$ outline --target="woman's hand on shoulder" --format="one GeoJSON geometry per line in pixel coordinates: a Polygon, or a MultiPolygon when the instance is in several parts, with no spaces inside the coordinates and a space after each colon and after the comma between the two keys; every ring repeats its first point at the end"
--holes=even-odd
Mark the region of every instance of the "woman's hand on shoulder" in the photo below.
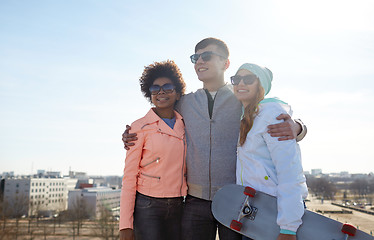
{"type": "Polygon", "coordinates": [[[128,228],[120,230],[120,240],[134,240],[134,233],[133,229],[128,228]]]}

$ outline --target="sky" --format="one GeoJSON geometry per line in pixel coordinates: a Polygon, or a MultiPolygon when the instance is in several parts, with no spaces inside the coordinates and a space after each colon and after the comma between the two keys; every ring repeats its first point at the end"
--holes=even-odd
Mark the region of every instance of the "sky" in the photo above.
{"type": "Polygon", "coordinates": [[[197,42],[207,37],[215,37],[224,40],[229,47],[231,65],[224,76],[228,80],[242,63],[249,62],[269,67],[274,74],[273,85],[269,97],[278,97],[291,105],[294,112],[293,118],[301,118],[308,128],[308,134],[300,144],[304,171],[319,168],[325,173],[347,171],[351,173],[374,173],[373,135],[374,101],[374,2],[369,0],[346,1],[324,0],[305,1],[301,0],[232,0],[185,1],[75,0],[53,1],[43,0],[0,0],[0,173],[13,171],[17,174],[30,174],[42,169],[67,174],[69,170],[85,172],[90,175],[122,175],[125,156],[121,135],[126,125],[145,115],[151,106],[141,94],[138,80],[145,66],[157,61],[173,59],[180,68],[187,85],[187,92],[193,92],[203,86],[197,78],[189,58],[197,42]]]}

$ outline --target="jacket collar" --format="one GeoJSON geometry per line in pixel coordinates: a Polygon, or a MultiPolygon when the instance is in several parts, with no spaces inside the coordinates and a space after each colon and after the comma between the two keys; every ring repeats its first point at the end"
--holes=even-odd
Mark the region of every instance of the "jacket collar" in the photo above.
{"type": "Polygon", "coordinates": [[[173,129],[171,129],[154,111],[152,107],[145,116],[146,121],[146,125],[151,125],[155,124],[158,130],[165,133],[179,138],[183,138],[184,134],[184,125],[182,116],[177,112],[175,110],[174,113],[176,118],[176,122],[173,129]]]}

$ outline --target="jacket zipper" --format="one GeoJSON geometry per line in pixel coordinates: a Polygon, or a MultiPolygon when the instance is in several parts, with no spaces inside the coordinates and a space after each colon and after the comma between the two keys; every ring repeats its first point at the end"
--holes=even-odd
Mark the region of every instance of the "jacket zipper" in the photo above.
{"type": "Polygon", "coordinates": [[[181,176],[182,174],[182,180],[180,190],[180,194],[182,197],[182,192],[184,177],[184,167],[186,155],[186,153],[185,149],[186,145],[185,138],[181,138],[174,135],[169,134],[161,131],[161,130],[158,131],[161,133],[166,134],[172,137],[174,137],[183,141],[183,147],[184,145],[183,151],[184,149],[183,154],[182,171],[181,176]]]}
{"type": "Polygon", "coordinates": [[[150,162],[146,163],[147,164],[140,166],[143,168],[155,162],[158,163],[160,159],[159,157],[154,160],[150,162]]]}
{"type": "Polygon", "coordinates": [[[213,99],[212,109],[210,119],[210,127],[209,132],[210,130],[209,137],[209,141],[210,145],[209,152],[209,199],[211,199],[212,191],[212,184],[211,180],[212,178],[211,174],[212,170],[211,171],[212,163],[212,124],[213,120],[212,120],[214,111],[213,113],[215,98],[216,98],[219,91],[217,91],[213,99]]]}
{"type": "Polygon", "coordinates": [[[182,191],[184,179],[185,175],[184,177],[184,168],[186,156],[186,142],[184,137],[183,139],[183,147],[184,145],[183,150],[184,150],[183,152],[183,156],[182,171],[182,178],[180,190],[180,194],[182,197],[182,191]]]}
{"type": "Polygon", "coordinates": [[[148,174],[141,173],[142,175],[147,177],[154,178],[160,180],[161,177],[148,175],[148,174]]]}
{"type": "MultiPolygon", "coordinates": [[[[178,137],[164,132],[159,129],[159,132],[163,134],[166,134],[170,136],[175,137],[178,139],[182,140],[184,145],[183,161],[182,170],[182,181],[180,189],[180,193],[182,196],[182,191],[184,176],[184,166],[186,153],[185,149],[186,145],[185,140],[184,138],[180,138],[178,137]]],[[[154,160],[142,166],[143,168],[155,162],[159,163],[160,158],[159,157],[154,160]]],[[[159,180],[161,179],[161,177],[153,176],[147,174],[141,173],[144,176],[152,178],[155,178],[159,180]]],[[[143,128],[145,125],[142,127],[143,128]]]]}
{"type": "Polygon", "coordinates": [[[211,179],[211,162],[212,146],[212,138],[211,133],[212,125],[212,121],[210,118],[210,132],[209,137],[210,135],[209,142],[210,140],[209,156],[209,199],[211,199],[211,184],[212,186],[211,179]]]}

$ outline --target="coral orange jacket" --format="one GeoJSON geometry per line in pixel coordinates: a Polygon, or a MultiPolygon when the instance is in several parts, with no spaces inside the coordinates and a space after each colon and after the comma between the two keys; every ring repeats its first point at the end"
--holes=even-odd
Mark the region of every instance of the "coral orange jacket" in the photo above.
{"type": "Polygon", "coordinates": [[[137,133],[138,140],[135,143],[127,152],[125,162],[124,174],[122,182],[122,186],[120,212],[120,225],[118,229],[133,228],[133,215],[135,204],[136,191],[147,196],[162,198],[186,196],[187,192],[185,155],[186,147],[184,124],[181,115],[175,112],[176,122],[173,129],[168,126],[151,108],[150,110],[144,117],[137,120],[131,125],[131,133],[137,133]]]}

